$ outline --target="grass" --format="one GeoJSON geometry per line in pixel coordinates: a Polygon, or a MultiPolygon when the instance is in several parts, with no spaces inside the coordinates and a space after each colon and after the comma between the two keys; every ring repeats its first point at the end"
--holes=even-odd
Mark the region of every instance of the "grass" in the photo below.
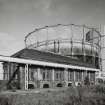
{"type": "Polygon", "coordinates": [[[21,92],[23,93],[19,92],[20,93],[14,92],[13,94],[8,92],[9,93],[1,94],[0,97],[0,105],[105,105],[105,91],[104,93],[105,87],[103,86],[94,86],[90,87],[77,87],[63,88],[59,89],[59,88],[56,90],[52,89],[54,90],[49,89],[44,91],[42,90],[41,92],[37,93],[34,92],[34,90],[29,92],[21,92]]]}

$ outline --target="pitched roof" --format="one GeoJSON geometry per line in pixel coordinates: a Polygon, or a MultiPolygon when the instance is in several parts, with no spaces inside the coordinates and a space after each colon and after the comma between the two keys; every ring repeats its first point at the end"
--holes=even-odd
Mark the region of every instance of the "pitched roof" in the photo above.
{"type": "Polygon", "coordinates": [[[91,64],[88,64],[77,59],[74,59],[70,57],[59,55],[61,54],[58,54],[47,52],[40,51],[32,49],[23,49],[18,52],[12,55],[11,57],[19,58],[28,59],[40,61],[44,61],[49,62],[63,64],[68,64],[80,66],[86,67],[90,67],[95,68],[95,66],[91,64]]]}

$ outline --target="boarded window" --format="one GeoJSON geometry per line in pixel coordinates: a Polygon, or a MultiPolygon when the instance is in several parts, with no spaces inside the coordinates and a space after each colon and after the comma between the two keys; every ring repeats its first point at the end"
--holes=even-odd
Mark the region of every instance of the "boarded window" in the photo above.
{"type": "Polygon", "coordinates": [[[80,71],[75,71],[75,80],[77,81],[81,81],[82,79],[82,72],[80,71]]]}
{"type": "Polygon", "coordinates": [[[69,70],[68,73],[68,80],[70,81],[74,81],[74,71],[73,70],[69,70]]]}
{"type": "Polygon", "coordinates": [[[48,68],[46,68],[42,70],[42,78],[43,80],[47,80],[47,81],[52,79],[52,70],[48,68]]]}
{"type": "Polygon", "coordinates": [[[43,88],[49,88],[49,84],[45,84],[44,83],[43,88]]]}
{"type": "Polygon", "coordinates": [[[95,72],[90,72],[90,81],[95,81],[95,72]]]}
{"type": "Polygon", "coordinates": [[[55,80],[59,81],[63,81],[64,79],[64,70],[55,70],[55,80]]]}
{"type": "Polygon", "coordinates": [[[29,76],[28,74],[29,81],[34,81],[37,75],[37,68],[33,67],[29,67],[29,76]]]}

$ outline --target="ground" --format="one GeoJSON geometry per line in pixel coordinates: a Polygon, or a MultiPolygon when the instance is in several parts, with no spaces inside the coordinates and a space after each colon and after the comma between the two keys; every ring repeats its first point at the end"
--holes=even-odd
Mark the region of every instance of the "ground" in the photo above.
{"type": "Polygon", "coordinates": [[[77,87],[61,88],[45,89],[41,89],[40,91],[40,89],[25,91],[19,91],[13,92],[9,91],[1,92],[0,99],[0,105],[75,105],[73,104],[78,105],[104,105],[105,103],[105,87],[95,86],[91,87],[77,87]]]}

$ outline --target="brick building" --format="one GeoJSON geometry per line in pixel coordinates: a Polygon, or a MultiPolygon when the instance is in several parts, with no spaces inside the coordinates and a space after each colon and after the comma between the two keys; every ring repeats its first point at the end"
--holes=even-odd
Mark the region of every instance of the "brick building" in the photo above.
{"type": "Polygon", "coordinates": [[[22,49],[22,50],[16,53],[10,57],[10,61],[9,62],[5,61],[3,64],[4,72],[4,80],[8,80],[8,84],[11,84],[14,80],[17,85],[15,85],[17,88],[25,90],[30,89],[38,88],[55,87],[67,87],[73,85],[79,85],[84,83],[84,80],[86,77],[87,76],[92,84],[96,83],[95,82],[95,72],[100,70],[93,65],[94,64],[84,62],[79,60],[78,59],[65,56],[62,55],[49,52],[45,52],[32,49],[22,49]]]}

